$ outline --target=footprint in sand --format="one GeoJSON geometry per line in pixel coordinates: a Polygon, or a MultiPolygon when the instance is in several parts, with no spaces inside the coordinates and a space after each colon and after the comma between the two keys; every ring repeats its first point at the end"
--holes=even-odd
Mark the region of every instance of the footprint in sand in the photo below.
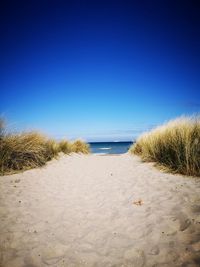
{"type": "Polygon", "coordinates": [[[180,222],[180,226],[179,230],[182,231],[186,230],[191,224],[191,221],[188,219],[181,219],[180,222]]]}

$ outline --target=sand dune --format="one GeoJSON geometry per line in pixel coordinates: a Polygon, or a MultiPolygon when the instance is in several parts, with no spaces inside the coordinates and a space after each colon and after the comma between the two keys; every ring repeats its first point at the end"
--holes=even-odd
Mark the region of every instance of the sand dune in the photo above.
{"type": "Polygon", "coordinates": [[[127,266],[140,267],[147,266],[157,267],[162,266],[166,267],[181,266],[185,267],[200,266],[200,180],[196,178],[191,178],[163,173],[156,169],[150,164],[140,162],[139,158],[126,154],[118,156],[78,155],[63,156],[58,160],[51,161],[45,167],[24,172],[24,173],[0,177],[0,267],[43,267],[47,266],[62,267],[79,267],[83,266],[110,267],[127,266]]]}

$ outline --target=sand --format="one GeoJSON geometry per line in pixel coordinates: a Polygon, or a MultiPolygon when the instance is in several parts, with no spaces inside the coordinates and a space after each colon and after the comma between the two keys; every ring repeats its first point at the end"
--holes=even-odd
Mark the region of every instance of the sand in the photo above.
{"type": "Polygon", "coordinates": [[[181,266],[185,267],[200,266],[200,179],[164,173],[155,168],[151,163],[142,163],[138,157],[123,154],[118,156],[81,155],[61,156],[59,160],[54,160],[48,163],[45,167],[31,170],[18,174],[0,177],[0,267],[44,267],[48,266],[61,267],[77,267],[86,266],[107,267],[130,266],[137,267],[150,266],[155,267],[162,266],[166,267],[181,266]]]}

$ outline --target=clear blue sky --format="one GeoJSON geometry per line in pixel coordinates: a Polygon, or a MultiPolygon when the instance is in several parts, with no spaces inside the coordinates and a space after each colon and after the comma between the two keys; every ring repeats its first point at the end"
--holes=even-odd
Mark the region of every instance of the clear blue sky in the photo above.
{"type": "Polygon", "coordinates": [[[0,83],[1,100],[0,105],[0,113],[6,116],[12,127],[18,129],[39,129],[56,137],[65,136],[69,138],[83,137],[87,140],[131,140],[140,132],[165,121],[183,114],[192,114],[200,111],[200,7],[198,1],[171,0],[155,1],[139,1],[79,0],[64,1],[56,0],[44,0],[14,1],[4,0],[1,9],[1,18],[0,83]]]}

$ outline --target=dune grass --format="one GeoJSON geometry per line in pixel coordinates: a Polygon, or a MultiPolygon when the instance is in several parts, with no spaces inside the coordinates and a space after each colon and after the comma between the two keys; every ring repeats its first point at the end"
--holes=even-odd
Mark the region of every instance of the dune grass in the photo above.
{"type": "Polygon", "coordinates": [[[68,154],[72,152],[71,149],[71,143],[69,141],[65,140],[61,140],[59,144],[60,153],[61,152],[65,153],[63,154],[68,154]]]}
{"type": "Polygon", "coordinates": [[[41,166],[48,160],[49,156],[47,151],[48,149],[46,145],[47,141],[45,137],[37,133],[32,132],[30,133],[12,134],[8,134],[2,137],[0,145],[0,158],[1,174],[14,170],[23,170],[36,167],[41,166]]]}
{"type": "Polygon", "coordinates": [[[180,117],[165,124],[151,131],[140,136],[134,145],[130,148],[130,152],[134,154],[139,155],[145,161],[150,161],[155,162],[164,167],[165,169],[173,172],[191,176],[200,176],[200,117],[180,117]]]}
{"type": "Polygon", "coordinates": [[[60,151],[66,154],[74,153],[78,153],[89,154],[90,152],[90,148],[88,144],[81,140],[77,140],[73,142],[70,142],[66,140],[62,140],[61,142],[60,140],[59,147],[60,151]]]}
{"type": "Polygon", "coordinates": [[[77,153],[81,153],[88,154],[90,152],[89,145],[85,143],[81,140],[77,140],[71,144],[71,152],[77,153]]]}
{"type": "Polygon", "coordinates": [[[39,167],[43,165],[48,161],[58,156],[60,152],[67,154],[72,152],[79,153],[89,153],[89,146],[82,141],[77,140],[72,144],[65,140],[57,142],[53,139],[51,139],[44,135],[37,132],[19,133],[18,134],[6,133],[4,121],[0,118],[0,175],[12,173],[33,168],[39,167]]]}

